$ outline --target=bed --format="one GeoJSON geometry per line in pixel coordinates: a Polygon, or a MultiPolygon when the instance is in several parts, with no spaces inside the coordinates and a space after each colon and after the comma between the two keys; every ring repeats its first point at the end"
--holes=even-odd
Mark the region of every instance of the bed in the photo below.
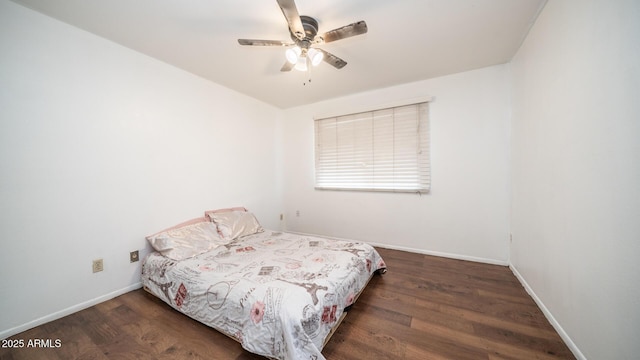
{"type": "Polygon", "coordinates": [[[177,226],[147,238],[157,251],[151,253],[143,260],[142,279],[144,289],[161,299],[175,309],[231,337],[241,343],[243,348],[253,353],[276,359],[324,359],[321,350],[373,275],[386,272],[385,262],[373,247],[365,243],[302,235],[263,229],[252,214],[242,207],[206,212],[207,216],[177,226]]]}

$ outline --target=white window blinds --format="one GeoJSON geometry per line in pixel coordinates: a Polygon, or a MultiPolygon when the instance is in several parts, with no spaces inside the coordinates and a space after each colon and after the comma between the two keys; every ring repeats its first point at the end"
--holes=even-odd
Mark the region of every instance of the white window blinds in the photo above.
{"type": "Polygon", "coordinates": [[[428,192],[430,187],[430,165],[429,140],[428,102],[348,115],[315,120],[315,164],[317,189],[416,192],[428,192]]]}

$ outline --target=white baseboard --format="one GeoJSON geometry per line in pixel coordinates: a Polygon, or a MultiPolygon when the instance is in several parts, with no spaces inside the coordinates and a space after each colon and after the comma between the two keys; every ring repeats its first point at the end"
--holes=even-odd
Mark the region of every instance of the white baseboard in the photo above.
{"type": "Polygon", "coordinates": [[[509,267],[519,281],[523,286],[527,292],[533,299],[540,309],[570,350],[578,360],[587,360],[586,358],[579,349],[566,332],[554,317],[553,315],[540,299],[522,276],[518,271],[513,264],[509,264],[509,267]]]}
{"type": "Polygon", "coordinates": [[[142,283],[138,282],[129,286],[90,300],[84,302],[45,316],[34,320],[22,325],[0,332],[0,339],[5,339],[9,337],[38,326],[61,318],[71,314],[85,309],[118,296],[142,287],[142,283]]]}
{"type": "MultiPolygon", "coordinates": [[[[388,249],[405,251],[409,252],[422,254],[468,261],[490,264],[495,265],[507,266],[509,265],[508,261],[504,261],[464,255],[449,253],[432,251],[407,247],[386,244],[366,241],[367,244],[374,246],[388,249]]],[[[305,233],[293,231],[284,231],[287,232],[307,236],[322,237],[346,241],[361,241],[350,239],[340,238],[332,236],[305,233]]]]}
{"type": "Polygon", "coordinates": [[[494,265],[507,266],[509,265],[507,261],[477,257],[457,254],[418,249],[407,247],[397,246],[385,244],[378,243],[368,242],[370,245],[394,250],[398,250],[428,255],[449,258],[458,260],[462,260],[489,264],[494,265]]]}

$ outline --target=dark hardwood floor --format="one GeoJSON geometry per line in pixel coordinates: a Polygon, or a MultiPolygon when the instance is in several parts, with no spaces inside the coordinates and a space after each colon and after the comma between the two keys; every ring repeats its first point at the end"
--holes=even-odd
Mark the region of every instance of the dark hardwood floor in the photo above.
{"type": "MultiPolygon", "coordinates": [[[[574,359],[572,354],[512,273],[507,267],[468,262],[386,249],[379,249],[390,270],[384,275],[374,277],[322,352],[327,359],[481,359],[496,360],[519,359],[574,359]]],[[[241,345],[226,336],[175,311],[161,301],[142,290],[136,290],[87,309],[16,335],[8,339],[27,342],[37,339],[50,340],[48,345],[56,346],[55,340],[60,340],[58,348],[0,348],[0,359],[265,359],[242,350],[241,345]]]]}

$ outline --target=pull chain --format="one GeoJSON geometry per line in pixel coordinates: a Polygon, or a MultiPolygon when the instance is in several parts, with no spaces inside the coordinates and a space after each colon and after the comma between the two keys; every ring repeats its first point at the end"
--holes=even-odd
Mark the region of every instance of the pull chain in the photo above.
{"type": "Polygon", "coordinates": [[[306,86],[307,82],[309,83],[311,83],[311,71],[312,65],[310,60],[307,56],[305,60],[307,64],[307,71],[308,81],[306,82],[303,82],[303,86],[306,86]]]}

